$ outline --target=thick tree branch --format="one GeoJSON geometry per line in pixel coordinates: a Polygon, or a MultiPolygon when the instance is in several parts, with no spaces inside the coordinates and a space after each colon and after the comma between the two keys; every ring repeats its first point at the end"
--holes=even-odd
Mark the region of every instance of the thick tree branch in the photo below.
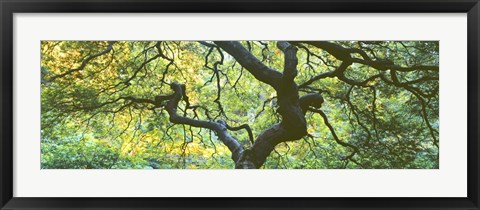
{"type": "Polygon", "coordinates": [[[304,115],[309,108],[310,107],[321,108],[321,107],[324,102],[324,98],[318,93],[310,93],[303,96],[299,99],[300,101],[300,105],[304,113],[304,115]]]}
{"type": "Polygon", "coordinates": [[[291,42],[295,44],[304,43],[311,45],[324,50],[335,57],[336,58],[343,61],[349,60],[351,59],[351,55],[350,54],[352,51],[337,44],[332,43],[327,41],[303,41],[299,42],[291,42]]]}
{"type": "Polygon", "coordinates": [[[232,41],[215,41],[214,43],[234,57],[237,62],[238,62],[246,69],[257,79],[277,89],[283,75],[279,72],[266,66],[246,49],[243,46],[240,42],[232,41]]]}
{"type": "MultiPolygon", "coordinates": [[[[264,163],[269,155],[274,150],[275,146],[283,142],[297,140],[306,135],[307,135],[306,128],[306,122],[295,122],[298,124],[296,129],[293,125],[285,125],[285,122],[290,122],[287,120],[283,120],[283,121],[272,126],[259,135],[251,149],[251,152],[247,153],[249,155],[248,158],[243,158],[246,163],[253,162],[253,164],[256,168],[260,168],[264,163]]],[[[309,106],[320,108],[324,101],[322,96],[317,93],[312,93],[301,97],[298,101],[298,107],[301,111],[301,113],[296,115],[303,116],[303,120],[305,119],[304,117],[305,113],[309,106]]],[[[297,109],[294,107],[289,107],[291,108],[290,113],[297,109]]]]}
{"type": "Polygon", "coordinates": [[[338,78],[342,81],[348,84],[353,85],[367,87],[369,82],[374,81],[378,78],[380,78],[384,75],[380,73],[372,76],[362,81],[359,81],[348,78],[343,74],[339,75],[338,78]]]}
{"type": "Polygon", "coordinates": [[[253,144],[254,143],[253,134],[251,129],[249,125],[248,124],[244,124],[236,127],[232,127],[225,123],[226,128],[229,130],[233,131],[237,131],[243,129],[245,129],[247,132],[249,137],[249,141],[253,144]]]}
{"type": "Polygon", "coordinates": [[[347,68],[351,65],[351,62],[349,61],[343,61],[334,71],[330,71],[328,72],[322,73],[313,77],[300,85],[299,84],[299,88],[304,88],[316,81],[325,78],[330,78],[335,77],[344,73],[347,68]]]}
{"type": "Polygon", "coordinates": [[[170,121],[173,123],[190,125],[195,127],[206,128],[215,131],[218,137],[229,149],[232,153],[232,158],[236,163],[240,158],[240,157],[243,152],[243,148],[235,138],[228,134],[226,126],[224,121],[220,121],[216,122],[209,121],[197,120],[185,117],[177,114],[178,103],[182,100],[183,90],[185,86],[174,82],[171,85],[172,90],[174,91],[173,98],[167,102],[166,109],[170,116],[170,121]]]}
{"type": "Polygon", "coordinates": [[[352,49],[346,48],[338,44],[333,43],[325,41],[304,41],[300,42],[291,42],[295,44],[304,43],[317,47],[326,51],[338,59],[344,61],[349,61],[362,64],[367,65],[379,70],[388,70],[388,69],[408,72],[406,71],[425,70],[438,71],[440,67],[436,66],[418,65],[407,67],[403,67],[396,65],[392,62],[388,60],[382,60],[378,59],[373,61],[363,50],[354,48],[352,49]],[[353,53],[357,53],[361,55],[363,59],[356,58],[352,58],[351,55],[353,53]]]}
{"type": "Polygon", "coordinates": [[[284,52],[285,56],[284,69],[283,74],[263,66],[252,67],[249,62],[259,61],[237,42],[219,43],[215,42],[221,47],[235,57],[239,63],[253,74],[256,78],[269,84],[275,88],[277,92],[279,109],[278,107],[277,111],[282,117],[282,121],[272,126],[259,135],[256,139],[251,149],[247,150],[242,156],[236,167],[239,168],[248,168],[253,165],[256,168],[261,167],[270,153],[272,152],[276,145],[282,142],[297,140],[301,138],[307,134],[305,115],[300,105],[297,85],[295,84],[294,79],[297,74],[297,68],[298,60],[296,56],[297,48],[287,42],[278,42],[277,47],[284,52]],[[244,51],[243,56],[237,51],[244,51]],[[244,57],[250,57],[249,61],[244,57]],[[257,74],[262,71],[265,74],[257,74]]]}
{"type": "Polygon", "coordinates": [[[297,54],[296,56],[297,50],[297,48],[287,42],[283,41],[279,41],[278,43],[277,41],[277,46],[280,50],[284,52],[284,65],[283,78],[283,82],[289,83],[293,82],[293,81],[296,76],[298,72],[296,67],[298,63],[297,54]]]}
{"type": "Polygon", "coordinates": [[[436,71],[440,71],[438,66],[416,65],[408,67],[404,67],[396,65],[392,62],[387,60],[374,60],[376,61],[370,60],[365,60],[356,58],[352,58],[352,62],[358,63],[370,66],[376,69],[381,70],[389,70],[387,69],[394,70],[404,72],[414,71],[419,70],[436,71]]]}

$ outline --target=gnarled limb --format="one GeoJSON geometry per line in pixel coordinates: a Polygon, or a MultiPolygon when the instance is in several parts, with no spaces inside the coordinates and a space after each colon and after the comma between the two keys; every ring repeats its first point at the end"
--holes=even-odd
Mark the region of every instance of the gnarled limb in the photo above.
{"type": "Polygon", "coordinates": [[[279,72],[266,66],[246,49],[242,45],[241,43],[234,41],[215,41],[214,43],[231,55],[246,69],[257,79],[277,89],[280,79],[281,81],[282,74],[279,72]]]}
{"type": "MultiPolygon", "coordinates": [[[[302,130],[297,130],[291,125],[289,126],[285,125],[285,121],[280,122],[282,123],[277,123],[266,130],[256,138],[255,142],[251,149],[251,152],[250,156],[251,160],[257,168],[261,167],[269,155],[273,150],[275,146],[283,142],[297,140],[308,134],[306,133],[306,127],[302,130]]],[[[303,120],[306,111],[309,106],[319,108],[324,101],[322,96],[317,93],[312,93],[301,97],[298,101],[298,106],[302,111],[298,117],[303,116],[303,120]]],[[[306,121],[304,125],[306,126],[306,121]]]]}
{"type": "Polygon", "coordinates": [[[223,121],[214,122],[210,121],[198,120],[182,116],[177,114],[177,110],[178,104],[182,98],[184,88],[185,90],[185,85],[182,85],[175,82],[171,84],[171,89],[174,91],[173,98],[166,103],[166,109],[170,116],[169,120],[173,123],[190,125],[195,127],[206,128],[215,131],[218,137],[229,149],[232,153],[232,158],[236,163],[240,158],[240,156],[243,152],[243,148],[238,142],[238,141],[229,134],[228,134],[225,122],[223,121]]]}
{"type": "Polygon", "coordinates": [[[305,116],[306,107],[313,105],[318,108],[323,102],[323,98],[321,96],[312,94],[304,97],[300,100],[297,86],[293,80],[297,74],[296,66],[298,63],[296,56],[297,51],[296,47],[287,42],[278,42],[277,47],[285,53],[284,69],[281,82],[278,86],[277,90],[279,109],[277,110],[282,117],[282,121],[272,126],[260,134],[256,139],[251,149],[242,155],[241,160],[237,165],[237,168],[248,168],[253,164],[257,168],[261,167],[264,163],[266,159],[278,144],[283,142],[297,140],[307,135],[307,126],[305,116]]]}

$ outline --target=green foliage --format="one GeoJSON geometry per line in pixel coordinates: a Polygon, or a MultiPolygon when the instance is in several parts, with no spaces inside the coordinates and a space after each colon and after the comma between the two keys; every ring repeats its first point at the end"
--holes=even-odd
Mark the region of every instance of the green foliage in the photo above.
{"type": "MultiPolygon", "coordinates": [[[[170,123],[167,110],[144,103],[135,103],[125,97],[154,100],[156,96],[164,96],[172,93],[168,83],[178,82],[186,85],[186,92],[190,105],[181,100],[178,109],[180,115],[195,119],[216,121],[225,120],[231,127],[249,123],[255,137],[274,124],[281,121],[281,117],[277,112],[277,96],[274,89],[258,80],[229,55],[218,48],[210,47],[199,42],[183,41],[152,42],[148,41],[123,41],[114,43],[99,41],[44,41],[41,46],[42,104],[41,167],[47,169],[174,169],[178,168],[197,169],[219,169],[234,168],[235,164],[227,147],[219,140],[214,132],[207,129],[170,123]]],[[[392,70],[380,70],[368,65],[353,63],[345,72],[345,77],[354,81],[365,81],[377,75],[382,75],[362,85],[352,85],[336,77],[321,79],[299,90],[300,96],[310,93],[321,93],[325,101],[321,107],[339,139],[360,149],[354,154],[352,148],[340,145],[334,138],[322,117],[314,112],[307,112],[306,117],[309,135],[299,140],[278,144],[265,163],[262,168],[310,169],[331,168],[438,168],[439,91],[438,71],[396,71],[395,75],[400,82],[408,83],[407,87],[392,84],[392,70]]],[[[359,49],[364,51],[376,61],[384,60],[402,67],[425,65],[439,65],[438,42],[418,41],[393,42],[341,41],[334,43],[349,49],[359,49]]],[[[298,74],[294,81],[300,85],[320,74],[335,70],[342,62],[325,50],[307,45],[298,46],[298,74]]],[[[268,67],[282,71],[284,55],[276,46],[276,41],[242,41],[243,45],[258,59],[268,67]]],[[[247,131],[241,130],[229,132],[246,148],[251,146],[247,131]]],[[[353,58],[363,59],[362,55],[353,52],[353,58]]]]}

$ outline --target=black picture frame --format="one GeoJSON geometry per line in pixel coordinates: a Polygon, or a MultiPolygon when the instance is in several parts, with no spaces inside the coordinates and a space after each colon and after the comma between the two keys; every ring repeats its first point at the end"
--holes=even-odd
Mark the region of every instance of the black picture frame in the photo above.
{"type": "Polygon", "coordinates": [[[75,0],[0,0],[1,18],[1,41],[0,45],[1,51],[0,62],[1,66],[0,117],[1,121],[0,138],[0,190],[0,203],[1,209],[374,209],[479,209],[479,170],[480,148],[478,142],[480,129],[478,124],[479,116],[479,38],[479,20],[480,6],[477,0],[386,0],[382,1],[374,0],[340,0],[336,1],[326,0],[258,0],[254,1],[242,0],[223,1],[219,0],[144,0],[140,1],[130,0],[87,0],[83,1],[75,0]],[[305,198],[144,198],[38,198],[13,197],[13,117],[14,106],[13,101],[13,13],[88,13],[183,13],[216,12],[229,13],[263,12],[334,13],[352,12],[359,13],[464,13],[468,13],[468,152],[468,196],[464,198],[305,198]]]}

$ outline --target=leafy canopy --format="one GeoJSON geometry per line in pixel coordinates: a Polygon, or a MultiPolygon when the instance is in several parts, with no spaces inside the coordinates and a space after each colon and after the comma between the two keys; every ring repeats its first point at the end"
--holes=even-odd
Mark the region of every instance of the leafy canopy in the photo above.
{"type": "Polygon", "coordinates": [[[236,42],[179,41],[43,41],[41,45],[42,99],[41,168],[137,168],[142,169],[163,168],[235,168],[243,160],[261,168],[284,168],[288,169],[325,168],[438,168],[439,130],[439,43],[431,41],[349,41],[309,42],[246,41],[236,42]],[[299,108],[304,119],[306,132],[297,137],[288,137],[289,133],[300,131],[291,127],[289,111],[299,108]],[[265,136],[276,129],[285,130],[276,142],[265,136]],[[308,100],[321,100],[321,102],[304,104],[308,100]],[[284,84],[289,84],[290,91],[284,90],[284,84]],[[258,157],[267,152],[265,160],[258,157]]]}

